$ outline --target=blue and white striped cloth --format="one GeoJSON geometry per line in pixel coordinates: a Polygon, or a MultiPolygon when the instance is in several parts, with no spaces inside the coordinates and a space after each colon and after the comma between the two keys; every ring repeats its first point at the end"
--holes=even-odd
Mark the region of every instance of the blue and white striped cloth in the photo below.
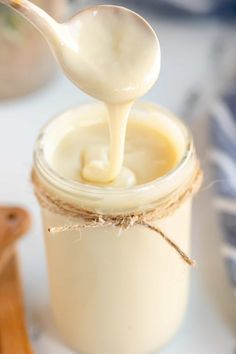
{"type": "MultiPolygon", "coordinates": [[[[227,16],[236,16],[236,0],[110,0],[110,2],[128,7],[133,5],[136,6],[136,5],[152,10],[159,12],[163,10],[165,14],[175,15],[185,14],[194,16],[218,16],[222,17],[227,16]]],[[[80,3],[81,7],[90,6],[92,2],[91,0],[69,0],[75,3],[80,3]]]]}
{"type": "MultiPolygon", "coordinates": [[[[227,15],[234,16],[236,15],[236,0],[128,0],[130,4],[136,4],[147,7],[159,9],[165,9],[168,13],[168,10],[176,11],[178,13],[182,12],[194,15],[216,15],[223,16],[227,15]]],[[[122,2],[124,3],[127,6],[127,0],[122,2]]]]}
{"type": "Polygon", "coordinates": [[[222,231],[223,237],[222,251],[225,258],[230,278],[235,290],[236,288],[236,80],[225,93],[218,99],[214,105],[210,122],[210,129],[212,144],[212,148],[210,158],[215,174],[217,180],[216,189],[216,198],[215,203],[222,231]]]}

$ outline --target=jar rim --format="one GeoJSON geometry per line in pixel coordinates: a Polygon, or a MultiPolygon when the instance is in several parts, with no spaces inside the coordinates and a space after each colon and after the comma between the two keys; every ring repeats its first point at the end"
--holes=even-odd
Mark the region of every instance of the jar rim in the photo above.
{"type": "Polygon", "coordinates": [[[48,129],[53,122],[64,114],[72,112],[77,108],[99,104],[94,102],[80,105],[58,115],[58,114],[48,121],[41,130],[35,144],[34,155],[34,166],[36,171],[43,180],[53,182],[53,186],[55,187],[64,193],[75,196],[83,194],[106,198],[107,196],[112,197],[117,197],[121,198],[123,196],[138,194],[145,194],[145,192],[151,188],[160,188],[165,183],[169,183],[173,180],[175,180],[176,174],[182,171],[188,163],[195,152],[192,136],[190,131],[182,121],[173,114],[164,108],[154,103],[140,101],[133,106],[139,108],[144,104],[154,108],[162,113],[167,115],[168,119],[174,122],[181,132],[185,141],[185,146],[183,154],[179,162],[164,175],[144,184],[141,184],[130,187],[120,188],[97,186],[86,184],[63,177],[50,166],[45,157],[44,150],[44,140],[48,129]]]}

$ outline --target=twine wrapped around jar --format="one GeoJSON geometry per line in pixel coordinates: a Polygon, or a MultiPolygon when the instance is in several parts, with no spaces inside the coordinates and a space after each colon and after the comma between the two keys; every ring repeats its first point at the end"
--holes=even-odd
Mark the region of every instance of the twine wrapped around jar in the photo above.
{"type": "Polygon", "coordinates": [[[202,171],[198,162],[191,180],[173,195],[165,200],[157,207],[147,211],[113,214],[105,214],[77,207],[75,205],[65,202],[59,198],[49,193],[45,189],[34,170],[32,170],[32,181],[34,188],[35,194],[41,207],[58,214],[71,218],[82,220],[77,223],[70,224],[53,227],[53,226],[48,229],[49,232],[54,233],[90,228],[105,227],[111,226],[120,228],[125,230],[135,225],[139,225],[147,228],[155,232],[165,240],[182,258],[187,264],[192,266],[196,263],[171,239],[158,227],[151,224],[151,222],[161,219],[171,215],[190,197],[197,193],[202,183],[203,175],[202,171]]]}

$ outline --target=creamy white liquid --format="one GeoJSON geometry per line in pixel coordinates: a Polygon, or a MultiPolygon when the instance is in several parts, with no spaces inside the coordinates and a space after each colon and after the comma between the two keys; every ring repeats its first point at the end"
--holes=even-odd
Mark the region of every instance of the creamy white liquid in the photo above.
{"type": "Polygon", "coordinates": [[[100,6],[94,7],[94,11],[88,9],[83,11],[71,21],[69,26],[65,25],[64,44],[61,52],[67,67],[66,69],[72,81],[84,91],[102,101],[112,104],[119,104],[122,102],[130,102],[143,95],[150,89],[158,77],[160,68],[160,49],[158,40],[155,33],[148,23],[141,17],[130,10],[120,7],[100,6]]]}
{"type": "Polygon", "coordinates": [[[98,157],[93,160],[93,153],[91,154],[85,153],[88,157],[88,158],[83,161],[85,162],[82,174],[85,180],[94,182],[94,183],[98,182],[107,183],[114,181],[117,177],[121,175],[120,186],[130,185],[134,185],[136,179],[132,171],[127,170],[124,176],[124,167],[121,171],[124,157],[124,153],[126,130],[130,110],[132,103],[127,103],[125,104],[107,105],[110,142],[109,154],[103,156],[100,154],[101,148],[99,145],[91,144],[89,149],[91,152],[97,153],[98,157]],[[127,179],[123,177],[127,174],[127,179]],[[89,158],[89,154],[91,158],[89,158]]]}
{"type": "MultiPolygon", "coordinates": [[[[181,156],[183,147],[181,143],[177,144],[171,140],[171,134],[167,135],[164,129],[161,129],[158,124],[154,126],[148,123],[144,115],[139,114],[132,109],[127,128],[126,141],[123,166],[119,174],[112,182],[104,184],[98,180],[92,183],[97,185],[111,187],[129,187],[135,184],[143,184],[148,183],[164,175],[169,171],[176,166],[181,156]]],[[[84,178],[84,165],[90,167],[90,161],[98,164],[103,161],[108,163],[109,157],[109,130],[107,124],[107,113],[105,108],[101,105],[90,106],[90,110],[85,111],[77,116],[74,113],[68,120],[68,126],[72,127],[53,143],[54,149],[50,163],[59,174],[69,179],[84,183],[89,183],[84,178]],[[69,119],[72,120],[69,124],[69,119]]],[[[97,168],[97,175],[102,169],[97,168]]]]}
{"type": "MultiPolygon", "coordinates": [[[[107,183],[114,181],[121,173],[123,177],[121,186],[125,180],[124,175],[121,171],[124,155],[126,127],[130,109],[135,99],[146,93],[154,83],[159,75],[160,65],[160,52],[159,43],[153,30],[141,17],[127,9],[116,7],[101,6],[94,8],[94,11],[86,10],[76,17],[73,26],[68,27],[67,40],[62,52],[65,61],[70,71],[70,77],[75,83],[90,95],[98,98],[106,103],[108,114],[108,122],[110,130],[109,156],[104,158],[102,153],[97,155],[96,159],[86,158],[82,173],[85,181],[107,183]],[[76,38],[75,33],[79,34],[76,38]]],[[[126,185],[135,184],[135,176],[132,171],[125,170],[128,179],[126,185]]],[[[94,151],[100,150],[99,145],[94,145],[94,151]]],[[[93,157],[92,153],[86,155],[93,157]]]]}

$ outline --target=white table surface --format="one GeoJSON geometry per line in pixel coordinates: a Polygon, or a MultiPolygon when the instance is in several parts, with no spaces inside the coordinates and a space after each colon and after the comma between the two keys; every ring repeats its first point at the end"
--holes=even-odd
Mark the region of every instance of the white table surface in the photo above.
{"type": "MultiPolygon", "coordinates": [[[[32,163],[32,155],[33,145],[40,128],[49,118],[66,109],[89,99],[77,89],[60,74],[47,87],[29,96],[15,100],[0,103],[0,203],[18,204],[27,207],[33,215],[33,226],[31,232],[19,245],[27,317],[29,328],[36,354],[73,354],[61,345],[54,330],[50,317],[46,266],[39,210],[31,188],[30,179],[30,170],[32,163]]],[[[220,254],[220,235],[214,213],[212,201],[210,197],[211,189],[205,187],[196,200],[194,208],[193,237],[193,254],[198,263],[197,268],[192,271],[190,299],[185,321],[177,336],[162,350],[160,354],[231,354],[236,353],[236,303],[227,279],[224,266],[220,254]]],[[[147,96],[147,99],[160,103],[178,114],[183,112],[184,104],[189,94],[199,87],[204,87],[208,77],[212,49],[217,39],[222,33],[222,26],[215,21],[209,22],[204,21],[196,22],[158,19],[151,17],[151,22],[158,31],[162,49],[162,69],[160,78],[158,83],[147,96]]],[[[206,137],[207,131],[204,117],[199,117],[198,121],[194,126],[194,132],[196,144],[204,165],[206,165],[206,137]]],[[[210,179],[207,171],[205,186],[210,179]]]]}

